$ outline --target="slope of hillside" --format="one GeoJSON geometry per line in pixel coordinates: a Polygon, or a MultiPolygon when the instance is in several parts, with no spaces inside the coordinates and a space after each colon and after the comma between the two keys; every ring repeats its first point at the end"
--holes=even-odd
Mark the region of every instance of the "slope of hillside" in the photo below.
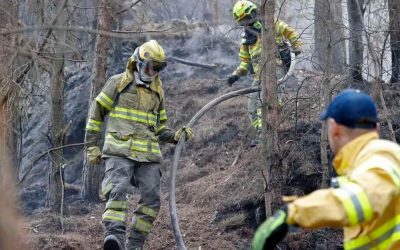
{"type": "MultiPolygon", "coordinates": [[[[243,96],[225,102],[210,111],[194,126],[195,138],[186,145],[177,175],[177,205],[181,228],[187,247],[198,249],[248,249],[254,228],[264,219],[262,174],[260,170],[261,162],[261,148],[250,148],[249,142],[254,133],[247,116],[247,99],[243,96]]],[[[62,225],[58,214],[52,214],[40,209],[30,216],[26,225],[31,235],[30,243],[34,249],[100,249],[103,237],[101,222],[101,215],[104,204],[90,205],[79,201],[78,186],[67,185],[65,202],[66,207],[62,225]]],[[[277,169],[273,171],[282,171],[285,185],[284,193],[301,194],[310,192],[318,187],[320,176],[318,155],[319,125],[312,123],[299,123],[296,136],[291,128],[282,132],[282,141],[296,140],[300,143],[284,157],[285,169],[277,169]],[[308,152],[306,157],[297,150],[308,152]]],[[[222,94],[245,85],[244,80],[231,89],[220,82],[202,79],[179,82],[179,89],[174,85],[166,85],[165,90],[171,127],[180,127],[192,117],[207,102],[222,94]]],[[[146,244],[146,249],[173,249],[175,245],[168,210],[168,191],[169,169],[172,163],[174,145],[163,145],[164,156],[162,186],[162,207],[154,229],[146,244]]],[[[324,232],[319,237],[309,232],[299,238],[296,233],[290,237],[293,246],[304,244],[302,238],[307,237],[311,238],[307,244],[317,244],[320,238],[323,242],[324,232]]],[[[134,188],[129,198],[132,210],[139,198],[134,188]]],[[[338,241],[334,240],[331,246],[336,246],[341,239],[338,235],[338,241]]]]}

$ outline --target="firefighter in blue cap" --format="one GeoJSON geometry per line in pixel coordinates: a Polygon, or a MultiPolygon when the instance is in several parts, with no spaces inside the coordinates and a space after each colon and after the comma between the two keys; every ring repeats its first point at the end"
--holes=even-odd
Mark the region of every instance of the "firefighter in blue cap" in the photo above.
{"type": "Polygon", "coordinates": [[[385,249],[393,250],[400,249],[400,147],[396,144],[387,140],[379,139],[377,110],[373,101],[368,95],[358,90],[344,90],[330,104],[325,112],[321,114],[321,119],[328,123],[328,131],[329,143],[334,155],[333,166],[339,177],[332,179],[331,188],[318,190],[308,195],[295,200],[277,211],[258,228],[253,239],[252,250],[273,249],[285,237],[289,226],[308,228],[334,227],[344,229],[344,250],[385,249]]]}

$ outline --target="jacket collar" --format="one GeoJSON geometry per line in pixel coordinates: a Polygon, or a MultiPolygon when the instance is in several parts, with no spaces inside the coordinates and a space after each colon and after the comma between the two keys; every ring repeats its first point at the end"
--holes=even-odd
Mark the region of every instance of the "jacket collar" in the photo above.
{"type": "Polygon", "coordinates": [[[335,157],[333,161],[333,165],[338,175],[345,175],[352,169],[357,166],[354,166],[356,159],[361,151],[371,140],[378,139],[379,135],[375,132],[372,132],[365,134],[354,139],[341,148],[335,157]]]}

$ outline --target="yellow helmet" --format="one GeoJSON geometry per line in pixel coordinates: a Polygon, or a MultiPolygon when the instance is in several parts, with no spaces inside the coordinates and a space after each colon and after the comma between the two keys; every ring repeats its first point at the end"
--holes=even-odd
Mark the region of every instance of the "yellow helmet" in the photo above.
{"type": "Polygon", "coordinates": [[[147,42],[146,42],[140,46],[139,51],[139,55],[141,60],[147,60],[159,62],[165,62],[166,58],[165,53],[163,49],[158,43],[156,40],[151,40],[147,42]]]}
{"type": "Polygon", "coordinates": [[[240,0],[235,3],[232,11],[234,20],[237,22],[241,20],[252,13],[252,11],[257,9],[257,6],[253,3],[249,1],[245,0],[240,0]]]}
{"type": "Polygon", "coordinates": [[[142,74],[152,74],[148,72],[151,71],[154,73],[157,73],[163,70],[167,65],[165,53],[162,47],[158,43],[158,42],[154,40],[149,40],[151,41],[146,42],[139,47],[134,53],[134,58],[137,63],[137,67],[143,71],[142,74]]]}

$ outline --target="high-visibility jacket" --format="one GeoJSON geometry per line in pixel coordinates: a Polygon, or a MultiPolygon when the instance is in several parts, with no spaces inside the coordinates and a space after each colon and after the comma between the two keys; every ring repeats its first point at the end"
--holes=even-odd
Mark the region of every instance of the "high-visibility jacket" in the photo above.
{"type": "MultiPolygon", "coordinates": [[[[260,64],[259,60],[261,55],[261,49],[262,47],[261,38],[259,34],[255,43],[248,45],[243,43],[243,40],[241,43],[239,52],[240,64],[233,73],[234,74],[239,76],[243,76],[247,74],[250,63],[253,67],[254,73],[254,79],[258,80],[260,71],[260,64]]],[[[275,30],[276,34],[275,38],[275,42],[277,46],[283,46],[285,39],[289,41],[293,47],[298,48],[303,44],[299,39],[299,36],[294,29],[284,22],[279,19],[275,23],[275,30]]]]}
{"type": "Polygon", "coordinates": [[[105,139],[102,154],[103,157],[124,157],[141,162],[159,162],[161,159],[161,153],[158,140],[169,142],[174,142],[174,131],[166,127],[167,118],[166,111],[164,107],[164,97],[161,80],[157,77],[148,87],[136,84],[134,77],[134,72],[136,67],[136,63],[132,56],[128,61],[125,73],[114,75],[109,79],[100,93],[91,104],[86,129],[85,142],[90,142],[89,146],[92,145],[98,145],[101,129],[106,115],[109,115],[106,125],[105,139]]]}
{"type": "Polygon", "coordinates": [[[334,181],[336,188],[318,190],[289,204],[287,222],[307,228],[332,227],[344,227],[344,248],[349,250],[380,249],[400,249],[400,147],[396,144],[389,141],[379,139],[377,132],[371,132],[357,138],[345,145],[334,158],[333,165],[339,176],[334,181]]]}

